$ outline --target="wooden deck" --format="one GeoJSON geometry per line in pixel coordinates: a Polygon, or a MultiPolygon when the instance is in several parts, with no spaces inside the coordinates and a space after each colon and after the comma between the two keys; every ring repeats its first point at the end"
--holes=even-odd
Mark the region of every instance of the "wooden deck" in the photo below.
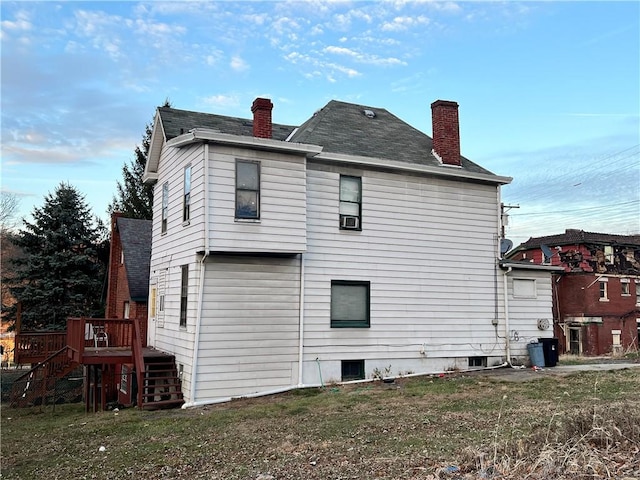
{"type": "MultiPolygon", "coordinates": [[[[85,347],[84,349],[81,363],[87,365],[110,364],[134,364],[134,355],[131,347],[85,347]]],[[[142,354],[144,359],[160,358],[166,356],[166,354],[150,347],[142,347],[142,354]]]]}
{"type": "Polygon", "coordinates": [[[32,365],[31,370],[25,373],[12,390],[12,404],[17,405],[22,398],[23,403],[42,401],[46,398],[52,381],[79,365],[85,365],[85,399],[87,411],[104,409],[109,401],[118,401],[121,391],[133,397],[127,397],[134,404],[146,409],[175,408],[181,406],[184,402],[181,386],[181,375],[177,369],[174,355],[146,346],[146,322],[131,319],[68,318],[66,332],[21,332],[16,336],[20,347],[18,356],[24,361],[28,359],[32,365]],[[135,388],[125,391],[119,390],[125,365],[134,366],[129,370],[133,376],[128,380],[135,388]]]}

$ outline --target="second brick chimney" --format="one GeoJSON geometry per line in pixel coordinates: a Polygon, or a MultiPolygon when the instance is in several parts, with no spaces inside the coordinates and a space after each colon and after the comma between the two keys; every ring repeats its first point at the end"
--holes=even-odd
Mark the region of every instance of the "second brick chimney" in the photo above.
{"type": "Polygon", "coordinates": [[[449,165],[460,166],[461,164],[460,141],[458,111],[458,104],[452,101],[438,100],[431,104],[432,114],[433,144],[433,150],[435,155],[441,160],[443,164],[449,165]]]}
{"type": "Polygon", "coordinates": [[[272,114],[273,104],[269,99],[261,98],[256,98],[252,105],[251,110],[253,114],[253,136],[263,138],[272,138],[272,114]]]}

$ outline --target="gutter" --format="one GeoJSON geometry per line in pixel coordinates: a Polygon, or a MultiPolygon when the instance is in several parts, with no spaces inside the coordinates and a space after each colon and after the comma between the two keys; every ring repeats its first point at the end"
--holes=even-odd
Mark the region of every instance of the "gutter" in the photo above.
{"type": "Polygon", "coordinates": [[[505,329],[505,341],[506,359],[508,364],[513,367],[510,354],[511,354],[510,347],[509,314],[508,291],[508,275],[512,272],[512,267],[508,267],[503,277],[504,289],[504,299],[505,329]]]}
{"type": "Polygon", "coordinates": [[[493,184],[502,185],[511,183],[512,178],[490,174],[480,173],[459,169],[453,169],[440,166],[432,166],[406,163],[385,159],[380,159],[362,156],[321,152],[309,159],[313,162],[323,161],[330,163],[338,163],[369,167],[376,167],[384,169],[390,169],[408,172],[412,172],[437,176],[482,182],[493,184]]]}
{"type": "Polygon", "coordinates": [[[204,190],[204,231],[203,235],[204,251],[200,263],[200,276],[196,322],[196,326],[194,336],[194,344],[193,357],[189,397],[192,401],[195,397],[197,380],[197,370],[199,353],[200,335],[202,320],[202,313],[204,297],[204,287],[206,267],[206,260],[209,254],[209,157],[209,143],[204,143],[204,170],[203,174],[204,190]]]}
{"type": "Polygon", "coordinates": [[[300,280],[299,303],[299,346],[298,369],[298,388],[303,387],[302,375],[303,377],[304,330],[304,254],[300,253],[300,280]]]}
{"type": "Polygon", "coordinates": [[[321,146],[309,144],[287,142],[259,137],[245,136],[220,133],[221,132],[212,129],[202,128],[196,128],[191,130],[187,133],[173,138],[166,142],[166,147],[175,147],[179,148],[191,144],[199,142],[208,142],[221,145],[240,146],[246,148],[264,151],[273,151],[282,153],[301,154],[312,156],[319,154],[322,150],[321,146]]]}

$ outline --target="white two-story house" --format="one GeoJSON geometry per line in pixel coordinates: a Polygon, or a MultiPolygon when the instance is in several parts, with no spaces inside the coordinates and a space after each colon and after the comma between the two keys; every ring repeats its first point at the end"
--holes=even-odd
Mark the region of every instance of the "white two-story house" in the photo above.
{"type": "Polygon", "coordinates": [[[492,173],[460,155],[457,103],[439,100],[432,104],[433,139],[383,109],[332,100],[299,127],[272,124],[272,101],[260,97],[252,104],[252,120],[160,107],[155,118],[145,180],[155,184],[148,333],[148,345],[175,355],[181,374],[186,405],[204,404],[240,396],[271,393],[297,387],[368,378],[381,373],[391,376],[493,365],[526,357],[526,341],[553,333],[539,330],[539,318],[551,316],[550,273],[543,268],[500,265],[500,186],[512,180],[492,173]],[[527,280],[524,295],[514,294],[513,278],[527,280]]]}

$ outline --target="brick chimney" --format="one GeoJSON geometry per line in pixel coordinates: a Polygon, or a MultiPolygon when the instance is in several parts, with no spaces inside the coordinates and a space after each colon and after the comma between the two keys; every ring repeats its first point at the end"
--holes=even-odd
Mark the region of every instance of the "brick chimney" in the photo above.
{"type": "Polygon", "coordinates": [[[261,98],[256,98],[252,105],[251,110],[253,114],[253,136],[263,138],[272,138],[272,114],[273,104],[269,99],[261,98]]]}
{"type": "Polygon", "coordinates": [[[458,104],[452,101],[438,100],[431,104],[432,114],[433,144],[433,150],[437,157],[441,160],[443,164],[461,166],[460,141],[458,111],[458,104]]]}

